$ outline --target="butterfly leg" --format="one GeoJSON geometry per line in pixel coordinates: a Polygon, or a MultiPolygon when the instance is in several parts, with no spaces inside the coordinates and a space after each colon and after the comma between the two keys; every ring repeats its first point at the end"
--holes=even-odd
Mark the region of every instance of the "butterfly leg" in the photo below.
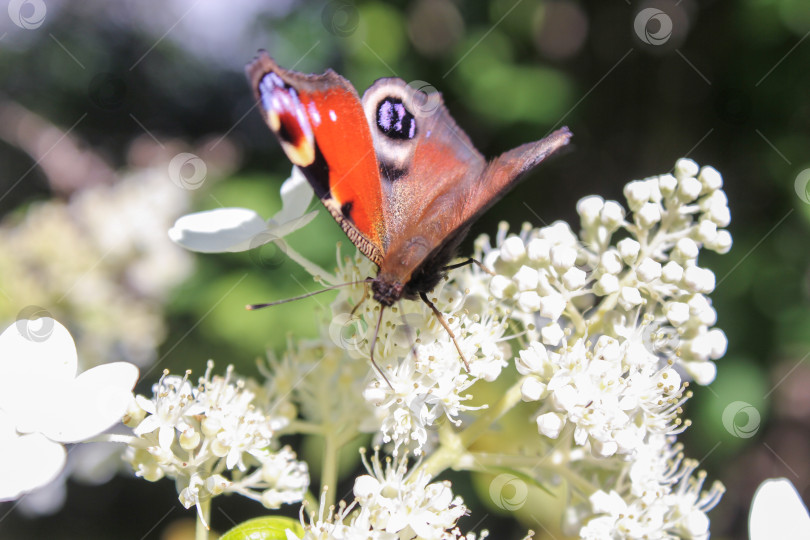
{"type": "Polygon", "coordinates": [[[417,345],[415,333],[414,334],[413,329],[407,322],[404,315],[404,311],[402,307],[402,301],[400,300],[398,304],[401,315],[402,321],[407,330],[408,336],[411,340],[411,351],[413,355],[415,360],[418,361],[418,354],[416,346],[417,345]]]}
{"type": "Polygon", "coordinates": [[[350,313],[350,317],[354,317],[355,313],[363,304],[368,296],[368,285],[369,281],[367,280],[363,282],[364,294],[362,298],[352,309],[350,313]]]}
{"type": "Polygon", "coordinates": [[[480,267],[483,271],[492,276],[495,276],[495,273],[491,270],[485,267],[483,263],[474,258],[470,258],[462,262],[446,266],[441,270],[446,271],[462,267],[471,264],[475,264],[480,267]]]}
{"type": "Polygon", "coordinates": [[[424,292],[420,292],[420,297],[428,306],[433,312],[452,340],[464,364],[467,371],[470,372],[469,364],[460,348],[455,335],[450,328],[447,322],[442,314],[428,298],[424,292]]]}
{"type": "Polygon", "coordinates": [[[381,324],[383,316],[384,308],[383,306],[380,306],[380,313],[374,333],[370,346],[370,362],[374,368],[379,374],[391,389],[393,391],[394,389],[390,382],[384,373],[376,362],[374,358],[374,350],[377,342],[378,334],[381,324]]]}

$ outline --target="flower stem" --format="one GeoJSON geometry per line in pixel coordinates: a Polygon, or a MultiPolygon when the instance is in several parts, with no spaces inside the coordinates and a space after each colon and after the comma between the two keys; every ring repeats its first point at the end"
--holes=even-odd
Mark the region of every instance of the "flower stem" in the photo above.
{"type": "Polygon", "coordinates": [[[281,240],[275,241],[280,244],[287,256],[301,266],[305,270],[313,276],[331,282],[335,282],[337,278],[325,270],[294,250],[288,243],[281,240]]]}
{"type": "Polygon", "coordinates": [[[327,490],[323,497],[324,505],[327,509],[334,504],[337,488],[337,474],[338,454],[340,450],[340,446],[336,434],[333,429],[326,429],[324,433],[324,456],[322,466],[321,493],[325,489],[327,490]]]}
{"type": "Polygon", "coordinates": [[[522,378],[507,390],[499,401],[485,411],[483,415],[467,428],[457,435],[450,430],[440,434],[440,446],[435,453],[422,463],[420,468],[426,471],[434,478],[446,469],[453,466],[475,441],[479,438],[502,416],[514,407],[521,399],[522,378]]]}
{"type": "Polygon", "coordinates": [[[199,508],[195,531],[195,540],[208,540],[208,523],[210,523],[210,512],[211,498],[198,501],[198,506],[199,508]]]}

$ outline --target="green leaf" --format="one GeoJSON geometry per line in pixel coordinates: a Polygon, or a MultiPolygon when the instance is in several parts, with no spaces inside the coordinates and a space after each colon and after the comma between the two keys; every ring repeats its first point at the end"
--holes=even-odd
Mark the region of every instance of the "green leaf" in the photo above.
{"type": "Polygon", "coordinates": [[[300,537],[303,536],[303,529],[299,521],[287,517],[277,516],[270,517],[261,517],[248,520],[231,529],[222,536],[219,540],[287,540],[286,531],[290,530],[300,537]]]}

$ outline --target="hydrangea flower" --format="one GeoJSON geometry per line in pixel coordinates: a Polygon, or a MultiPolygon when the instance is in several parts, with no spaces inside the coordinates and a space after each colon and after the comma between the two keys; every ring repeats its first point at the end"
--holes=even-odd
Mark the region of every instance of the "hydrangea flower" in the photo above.
{"type": "Polygon", "coordinates": [[[298,168],[294,166],[292,174],[283,184],[281,188],[282,209],[266,222],[256,211],[243,208],[223,208],[190,214],[179,218],[169,232],[169,237],[176,243],[189,250],[206,253],[227,252],[238,252],[256,248],[268,243],[278,241],[285,236],[306,225],[317,215],[317,211],[306,212],[313,195],[312,189],[298,168]]]}
{"type": "Polygon", "coordinates": [[[136,396],[137,406],[130,410],[128,424],[134,428],[126,457],[138,476],[154,482],[166,476],[174,479],[178,488],[180,501],[187,508],[196,505],[200,519],[207,527],[210,499],[224,493],[237,493],[260,502],[267,508],[275,508],[301,500],[309,484],[308,467],[286,446],[274,452],[275,432],[287,424],[287,418],[274,415],[261,404],[256,390],[247,380],[234,375],[232,366],[228,367],[224,376],[213,375],[213,362],[209,362],[206,372],[195,387],[191,384],[189,371],[182,378],[165,372],[158,383],[153,386],[153,397],[136,396]]]}
{"type": "Polygon", "coordinates": [[[749,536],[751,540],[763,540],[773,538],[787,538],[794,537],[800,531],[807,533],[810,529],[810,515],[798,492],[791,482],[784,478],[765,480],[757,489],[752,501],[749,518],[749,536]]]}
{"type": "Polygon", "coordinates": [[[125,361],[98,366],[76,375],[78,359],[73,339],[66,328],[51,318],[43,317],[36,320],[21,319],[0,334],[0,461],[0,500],[15,499],[24,493],[47,484],[57,476],[64,466],[66,454],[63,444],[85,441],[101,433],[120,421],[132,399],[132,389],[138,377],[138,369],[125,361]]]}
{"type": "MultiPolygon", "coordinates": [[[[477,239],[475,257],[483,263],[454,269],[428,295],[446,320],[450,333],[424,303],[402,300],[384,311],[371,299],[366,281],[377,269],[359,253],[339,258],[331,275],[296,254],[294,258],[321,283],[338,291],[317,339],[291,343],[281,359],[271,358],[262,398],[252,402],[277,420],[269,441],[289,432],[323,436],[325,445],[320,509],[313,511],[302,538],[463,538],[455,525],[466,509],[448,484],[431,481],[448,468],[492,473],[492,467],[508,468],[539,484],[564,478],[570,504],[564,520],[567,527],[584,538],[664,537],[707,538],[709,529],[707,513],[717,504],[725,489],[717,482],[707,487],[695,461],[686,458],[675,437],[690,426],[681,416],[683,403],[691,397],[690,384],[711,384],[727,344],[709,297],[715,286],[715,274],[697,263],[701,250],[729,251],[732,241],[726,229],[730,218],[719,172],[682,158],[672,173],[631,182],[624,188],[625,205],[593,195],[578,202],[579,228],[560,222],[539,228],[526,225],[514,233],[503,223],[494,238],[477,239]],[[364,432],[374,433],[373,445],[383,444],[392,457],[381,460],[378,451],[366,466],[370,474],[355,479],[354,501],[333,505],[338,478],[337,451],[364,432]],[[522,449],[483,455],[472,445],[521,402],[534,406],[522,449]],[[491,381],[511,381],[493,402],[472,406],[478,388],[491,381]],[[418,455],[419,461],[409,469],[405,458],[418,455]]],[[[162,417],[156,401],[152,421],[139,431],[153,438],[156,456],[167,446],[175,449],[178,432],[199,432],[186,410],[202,404],[179,378],[159,394],[174,404],[162,417]]],[[[210,496],[210,478],[190,476],[182,498],[190,504],[210,496]]],[[[229,437],[218,455],[238,470],[247,448],[229,437]]]]}
{"type": "MultiPolygon", "coordinates": [[[[376,450],[370,461],[363,458],[368,474],[360,476],[355,480],[353,492],[356,500],[350,505],[342,505],[339,511],[325,519],[321,516],[308,524],[302,519],[305,532],[301,538],[288,531],[288,539],[310,540],[331,538],[397,540],[410,539],[441,540],[460,539],[475,540],[476,534],[463,535],[456,527],[457,520],[468,512],[461,498],[453,493],[449,482],[431,483],[429,474],[407,470],[407,455],[397,459],[386,458],[384,467],[376,450]]],[[[477,538],[485,538],[488,534],[484,532],[477,538]]]]}

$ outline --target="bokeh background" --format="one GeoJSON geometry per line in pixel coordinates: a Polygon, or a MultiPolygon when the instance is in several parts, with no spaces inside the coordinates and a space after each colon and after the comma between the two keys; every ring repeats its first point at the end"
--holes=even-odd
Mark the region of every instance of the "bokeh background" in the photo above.
{"type": "MultiPolygon", "coordinates": [[[[536,170],[477,223],[464,250],[479,233],[494,233],[500,220],[539,225],[561,219],[576,222],[575,201],[591,192],[619,200],[626,181],[669,171],[678,157],[687,156],[722,171],[730,203],[734,246],[727,256],[704,253],[702,262],[717,273],[714,303],[730,346],[711,388],[697,388],[684,413],[694,424],[681,438],[688,454],[729,490],[711,516],[714,538],[746,538],[746,515],[755,486],[766,477],[785,476],[810,498],[810,99],[810,4],[804,0],[673,1],[463,0],[367,1],[233,0],[102,1],[4,0],[0,20],[0,314],[4,326],[23,315],[50,313],[71,329],[85,365],[124,359],[140,364],[144,393],[163,370],[201,369],[209,358],[251,375],[266,349],[280,351],[289,337],[315,336],[317,302],[304,301],[250,314],[243,305],[294,296],[312,287],[311,279],[271,246],[258,253],[207,256],[185,253],[167,241],[166,230],[184,212],[227,206],[247,206],[269,217],[280,208],[278,189],[291,167],[256,111],[242,69],[259,48],[266,48],[282,65],[310,73],[333,67],[362,91],[378,77],[396,76],[441,90],[451,113],[485,155],[491,156],[568,124],[576,136],[571,151],[536,170]],[[198,156],[183,173],[195,182],[179,182],[168,173],[171,160],[183,152],[198,156]]],[[[151,484],[116,473],[116,461],[90,446],[71,452],[71,479],[61,486],[0,507],[0,538],[183,538],[194,516],[181,508],[169,482],[151,484]]],[[[555,524],[540,525],[524,512],[521,523],[501,513],[467,477],[451,478],[474,512],[461,529],[490,528],[494,538],[520,538],[529,527],[559,539],[555,524]]],[[[333,267],[336,242],[351,247],[326,211],[289,239],[294,248],[322,266],[333,267]]],[[[258,504],[233,498],[215,502],[213,518],[217,529],[263,513],[258,504]]]]}

